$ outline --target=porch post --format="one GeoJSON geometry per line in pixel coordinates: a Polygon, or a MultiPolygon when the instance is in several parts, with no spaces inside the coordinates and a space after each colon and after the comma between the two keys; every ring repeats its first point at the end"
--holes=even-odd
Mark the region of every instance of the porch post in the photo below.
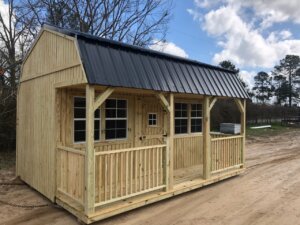
{"type": "Polygon", "coordinates": [[[245,147],[246,131],[246,102],[245,98],[242,102],[243,108],[243,112],[241,112],[241,133],[243,137],[242,148],[241,152],[242,156],[242,160],[243,168],[245,167],[245,147]]]}
{"type": "Polygon", "coordinates": [[[245,148],[246,130],[246,99],[241,100],[239,99],[235,99],[235,102],[238,107],[238,108],[240,112],[241,118],[240,116],[241,122],[241,135],[243,136],[242,141],[241,158],[242,164],[244,168],[245,166],[245,148]]]}
{"type": "Polygon", "coordinates": [[[88,215],[94,212],[95,196],[95,167],[94,144],[94,106],[95,92],[94,87],[90,85],[86,85],[86,140],[85,163],[85,197],[84,206],[85,214],[88,215]]]}
{"type": "Polygon", "coordinates": [[[209,179],[211,175],[211,149],[210,130],[210,98],[206,96],[204,97],[203,112],[203,119],[204,117],[203,124],[203,178],[205,179],[209,179]]]}
{"type": "Polygon", "coordinates": [[[172,92],[170,95],[169,106],[170,106],[169,117],[169,171],[169,185],[168,189],[170,190],[173,189],[174,173],[174,153],[173,155],[174,147],[174,108],[174,95],[172,92]]]}

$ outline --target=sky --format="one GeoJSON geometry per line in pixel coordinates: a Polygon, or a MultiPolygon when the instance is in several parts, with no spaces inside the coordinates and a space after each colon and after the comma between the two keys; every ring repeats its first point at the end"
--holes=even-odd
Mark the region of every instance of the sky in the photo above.
{"type": "Polygon", "coordinates": [[[300,4],[299,0],[206,0],[174,0],[173,13],[165,43],[159,43],[151,48],[173,54],[211,64],[216,65],[223,60],[230,60],[240,69],[242,78],[252,87],[254,83],[253,78],[259,71],[263,71],[270,72],[278,62],[288,54],[293,54],[300,55],[300,15],[299,10],[300,4]]]}
{"type": "MultiPolygon", "coordinates": [[[[224,60],[231,60],[240,70],[241,77],[251,88],[254,83],[253,77],[260,71],[270,72],[278,62],[288,54],[293,54],[300,55],[300,0],[173,0],[172,16],[170,21],[169,28],[166,38],[166,42],[161,42],[155,41],[156,45],[148,46],[153,49],[215,65],[224,60]]],[[[0,0],[0,11],[4,16],[7,11],[7,6],[3,0],[0,0]]]]}

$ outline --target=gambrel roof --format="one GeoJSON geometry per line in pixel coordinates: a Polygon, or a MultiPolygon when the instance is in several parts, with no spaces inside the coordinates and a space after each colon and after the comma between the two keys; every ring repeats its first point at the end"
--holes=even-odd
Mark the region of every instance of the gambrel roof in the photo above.
{"type": "Polygon", "coordinates": [[[243,98],[249,98],[248,94],[235,73],[233,71],[192,60],[171,55],[114,41],[67,29],[44,25],[45,28],[76,38],[81,59],[89,84],[117,87],[134,88],[177,93],[185,93],[215,96],[243,98]]]}

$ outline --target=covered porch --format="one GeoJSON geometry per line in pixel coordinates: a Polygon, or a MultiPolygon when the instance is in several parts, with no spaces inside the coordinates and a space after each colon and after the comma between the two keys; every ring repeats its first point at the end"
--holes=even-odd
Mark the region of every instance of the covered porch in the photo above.
{"type": "Polygon", "coordinates": [[[211,110],[219,97],[209,96],[171,93],[123,88],[88,85],[71,87],[57,86],[56,93],[57,137],[56,160],[56,202],[77,216],[83,221],[87,223],[95,221],[192,190],[241,173],[244,167],[245,131],[245,100],[236,98],[234,100],[240,112],[241,133],[237,135],[232,135],[210,132],[211,110]],[[108,99],[126,99],[126,115],[119,120],[126,120],[126,135],[112,140],[108,140],[107,125],[108,109],[113,110],[106,105],[108,99]],[[85,118],[84,141],[75,142],[75,111],[74,100],[76,96],[84,97],[85,101],[85,118]],[[175,121],[186,117],[175,115],[177,108],[176,103],[183,103],[187,105],[187,128],[191,129],[193,118],[201,119],[201,131],[182,133],[176,129],[175,121]],[[201,116],[191,118],[194,105],[200,105],[201,116]],[[98,124],[98,116],[100,127],[96,133],[98,124]]]}

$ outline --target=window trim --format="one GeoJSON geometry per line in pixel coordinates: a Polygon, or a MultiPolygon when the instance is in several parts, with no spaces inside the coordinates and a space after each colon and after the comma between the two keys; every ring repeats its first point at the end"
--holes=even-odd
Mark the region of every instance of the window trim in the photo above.
{"type": "Polygon", "coordinates": [[[186,117],[175,117],[175,103],[174,106],[174,135],[175,137],[186,136],[190,136],[201,135],[203,134],[203,113],[201,118],[200,116],[199,119],[202,119],[201,121],[202,123],[202,131],[200,132],[191,132],[191,118],[196,119],[196,117],[191,117],[191,105],[194,104],[200,104],[202,107],[202,114],[203,112],[203,102],[194,101],[186,100],[181,100],[173,102],[176,103],[180,103],[187,104],[187,116],[188,121],[187,126],[187,133],[175,133],[175,119],[185,119],[186,117]]]}
{"type": "Polygon", "coordinates": [[[189,113],[190,125],[190,130],[189,130],[191,134],[198,133],[202,133],[203,128],[203,105],[202,103],[190,103],[190,113],[189,111],[190,115],[189,113]],[[192,132],[192,122],[191,124],[192,119],[201,119],[201,132],[192,132]],[[195,110],[192,110],[192,105],[195,105],[200,104],[201,106],[201,110],[196,110],[196,113],[197,111],[201,111],[201,115],[202,115],[201,117],[192,117],[192,111],[195,111],[195,110]]]}
{"type": "MultiPolygon", "coordinates": [[[[107,98],[106,100],[112,99],[115,100],[122,100],[126,101],[126,117],[122,118],[106,118],[106,114],[104,117],[104,126],[103,131],[104,129],[104,134],[103,141],[107,142],[112,141],[118,141],[127,140],[128,138],[128,108],[128,99],[122,98],[114,97],[112,98],[107,98]],[[126,120],[126,137],[122,138],[118,138],[108,139],[106,137],[106,120],[126,120]]],[[[106,105],[105,107],[106,102],[105,100],[104,105],[104,113],[106,113],[106,105]]]]}
{"type": "Polygon", "coordinates": [[[184,102],[180,101],[179,102],[175,102],[174,107],[174,135],[184,135],[189,134],[189,103],[184,102]],[[187,120],[187,132],[185,133],[176,133],[175,130],[176,130],[175,126],[176,122],[175,124],[176,119],[182,120],[185,119],[187,120]],[[186,104],[187,106],[186,113],[187,111],[187,116],[185,117],[177,117],[176,118],[175,113],[176,115],[175,110],[176,112],[175,107],[176,103],[179,104],[186,104]]]}
{"type": "MultiPolygon", "coordinates": [[[[86,114],[84,118],[75,118],[75,114],[74,110],[75,108],[74,104],[75,102],[75,98],[79,98],[86,99],[86,97],[84,96],[80,96],[74,95],[72,99],[72,107],[73,113],[72,111],[73,116],[72,127],[73,144],[84,144],[86,143],[86,139],[85,141],[75,141],[75,121],[85,121],[86,124],[86,114]]],[[[101,141],[101,111],[99,107],[99,118],[95,118],[94,116],[94,123],[96,119],[96,121],[99,121],[99,139],[94,139],[94,143],[95,142],[97,143],[101,141]]],[[[86,135],[86,131],[85,129],[85,133],[86,135]]],[[[85,109],[86,111],[86,106],[85,109]]]]}
{"type": "Polygon", "coordinates": [[[158,113],[156,112],[148,112],[147,115],[147,126],[150,127],[158,127],[158,113]],[[156,120],[155,118],[156,124],[154,125],[150,125],[149,122],[149,118],[150,114],[155,115],[156,115],[156,120]]]}

